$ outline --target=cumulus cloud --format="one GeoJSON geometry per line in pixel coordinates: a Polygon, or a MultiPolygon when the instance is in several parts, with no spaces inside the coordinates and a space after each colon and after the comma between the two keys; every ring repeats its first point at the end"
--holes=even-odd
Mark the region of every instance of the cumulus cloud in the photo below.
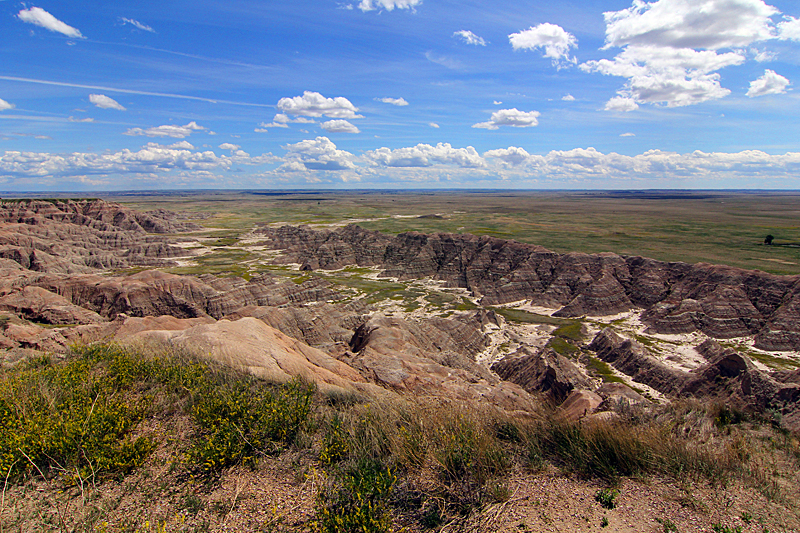
{"type": "Polygon", "coordinates": [[[566,94],[566,95],[562,97],[562,100],[565,101],[575,101],[575,97],[570,94],[566,94]]]}
{"type": "Polygon", "coordinates": [[[653,103],[676,107],[698,104],[709,100],[722,98],[730,94],[730,90],[720,86],[720,76],[714,71],[730,66],[742,64],[746,57],[740,52],[719,53],[707,50],[701,51],[685,48],[675,48],[651,46],[628,46],[612,60],[589,61],[581,65],[581,70],[628,78],[626,85],[618,92],[621,97],[632,100],[637,103],[653,103]]]}
{"type": "Polygon", "coordinates": [[[626,133],[620,134],[620,137],[635,137],[635,134],[633,133],[628,133],[630,132],[626,133]]]}
{"type": "Polygon", "coordinates": [[[431,122],[428,125],[433,128],[437,129],[441,128],[440,127],[437,123],[431,122]]]}
{"type": "MultiPolygon", "coordinates": [[[[502,179],[506,184],[513,180],[519,183],[585,183],[603,187],[612,182],[657,185],[666,181],[674,185],[675,180],[690,179],[693,184],[721,180],[758,179],[767,184],[779,183],[800,173],[800,153],[792,152],[774,155],[755,150],[732,153],[710,153],[698,151],[684,154],[654,150],[631,156],[601,152],[592,147],[550,152],[543,155],[531,154],[519,146],[490,150],[480,156],[473,147],[457,148],[445,143],[434,146],[425,144],[397,149],[381,148],[367,152],[361,158],[340,149],[325,136],[284,146],[286,153],[281,158],[268,153],[253,158],[234,144],[222,143],[221,149],[230,151],[230,155],[217,155],[212,151],[194,151],[194,147],[184,140],[165,147],[152,141],[137,151],[123,150],[115,152],[58,154],[14,151],[0,152],[0,178],[38,179],[40,183],[54,183],[63,178],[119,180],[126,177],[149,180],[180,179],[182,183],[212,179],[245,165],[280,164],[277,169],[251,175],[253,179],[268,176],[286,181],[291,179],[312,180],[330,179],[317,171],[335,171],[337,179],[352,181],[377,179],[384,183],[448,181],[452,184],[482,183],[488,187],[502,179]]],[[[245,175],[237,174],[237,184],[245,175]]]]}
{"type": "Polygon", "coordinates": [[[17,17],[24,22],[39,26],[53,32],[60,33],[68,37],[75,38],[85,38],[79,30],[64,23],[45,10],[38,7],[33,7],[28,9],[23,9],[18,13],[17,17]]]}
{"type": "Polygon", "coordinates": [[[137,28],[137,29],[153,33],[156,31],[151,27],[136,20],[127,18],[120,18],[123,24],[129,24],[137,28]]]}
{"type": "Polygon", "coordinates": [[[363,118],[363,116],[357,114],[358,108],[353,105],[350,101],[343,97],[327,98],[319,93],[310,91],[305,91],[303,95],[291,98],[281,98],[277,105],[278,109],[286,114],[314,117],[320,117],[325,116],[336,119],[346,119],[363,118]]]}
{"type": "Polygon", "coordinates": [[[530,127],[537,126],[540,113],[537,111],[524,112],[513,108],[500,110],[492,113],[489,121],[475,124],[471,127],[484,129],[495,130],[500,126],[525,127],[530,127]]]}
{"type": "Polygon", "coordinates": [[[454,32],[453,37],[458,37],[467,44],[472,45],[486,46],[487,42],[482,38],[478,36],[471,31],[467,30],[462,30],[454,32]]]}
{"type": "Polygon", "coordinates": [[[395,98],[385,97],[383,98],[375,98],[375,100],[381,102],[398,106],[406,106],[410,104],[403,98],[395,98]]]}
{"type": "Polygon", "coordinates": [[[190,143],[189,142],[184,140],[185,141],[179,141],[167,146],[170,148],[176,149],[193,150],[195,149],[195,146],[190,143]]]}
{"type": "MultiPolygon", "coordinates": [[[[796,21],[789,16],[775,27],[771,18],[779,13],[777,9],[760,0],[659,0],[650,3],[640,0],[633,0],[632,7],[619,11],[605,13],[606,29],[606,49],[617,47],[624,49],[612,60],[589,61],[580,66],[586,71],[627,78],[627,82],[605,108],[612,110],[633,110],[635,104],[651,103],[671,107],[693,105],[727,96],[732,91],[721,86],[718,71],[726,67],[742,64],[746,59],[747,47],[755,43],[777,38],[791,39],[794,34],[796,21]]],[[[751,48],[750,52],[758,62],[773,59],[772,53],[751,48]]]]}
{"type": "Polygon", "coordinates": [[[9,110],[7,109],[12,109],[16,106],[2,99],[0,99],[0,111],[9,110]]]}
{"type": "Polygon", "coordinates": [[[523,31],[509,35],[509,40],[514,50],[532,50],[538,48],[544,49],[544,56],[552,59],[553,65],[560,66],[577,63],[577,59],[569,57],[569,50],[577,47],[577,39],[558,25],[543,23],[523,31]]]}
{"type": "Polygon", "coordinates": [[[107,109],[113,109],[122,111],[126,111],[126,108],[113,99],[107,96],[100,94],[89,94],[89,101],[96,106],[100,108],[107,109]]]}
{"type": "Polygon", "coordinates": [[[190,136],[193,132],[206,130],[206,128],[199,125],[193,121],[183,126],[167,125],[152,127],[147,129],[137,128],[131,128],[124,133],[125,135],[134,136],[165,137],[182,138],[190,136]]]}
{"type": "Polygon", "coordinates": [[[785,17],[785,20],[777,24],[778,32],[778,38],[782,40],[789,40],[800,41],[800,19],[792,17],[785,17]]]}
{"type": "Polygon", "coordinates": [[[502,105],[503,102],[501,101],[494,100],[493,103],[495,105],[502,105]]]}
{"type": "Polygon", "coordinates": [[[357,7],[364,12],[382,9],[381,10],[393,11],[395,9],[407,9],[413,11],[415,7],[421,4],[423,0],[361,0],[357,7]]]}
{"type": "Polygon", "coordinates": [[[279,170],[285,172],[292,172],[312,170],[329,170],[333,171],[357,168],[353,161],[355,157],[349,152],[337,149],[336,145],[326,137],[321,136],[311,140],[304,140],[297,143],[284,146],[287,153],[279,170]]]}
{"type": "Polygon", "coordinates": [[[323,129],[329,132],[340,133],[360,133],[359,129],[348,121],[339,119],[341,120],[333,120],[324,122],[320,124],[323,129]]]}
{"type": "Polygon", "coordinates": [[[608,111],[625,112],[634,111],[640,107],[634,99],[622,96],[618,96],[609,100],[606,104],[604,109],[608,111]]]}
{"type": "Polygon", "coordinates": [[[634,0],[632,7],[621,11],[604,13],[606,24],[606,47],[643,46],[655,46],[715,50],[726,48],[744,47],[754,42],[773,38],[771,17],[779,11],[760,0],[660,0],[650,3],[639,0],[634,0]]]}
{"type": "Polygon", "coordinates": [[[778,74],[772,70],[766,69],[763,75],[756,80],[750,82],[750,87],[747,93],[747,97],[757,97],[772,94],[782,94],[786,92],[786,88],[790,83],[788,79],[778,74]]]}
{"type": "Polygon", "coordinates": [[[435,146],[424,144],[419,144],[414,147],[401,148],[393,150],[385,147],[366,152],[363,157],[370,165],[388,167],[428,167],[436,165],[452,165],[463,168],[479,168],[485,166],[485,161],[471,145],[465,148],[454,148],[448,143],[439,143],[435,146]]]}
{"type": "Polygon", "coordinates": [[[522,148],[516,147],[511,147],[504,149],[489,150],[482,155],[486,158],[491,158],[498,159],[509,165],[518,166],[528,161],[531,156],[527,151],[522,148]]]}

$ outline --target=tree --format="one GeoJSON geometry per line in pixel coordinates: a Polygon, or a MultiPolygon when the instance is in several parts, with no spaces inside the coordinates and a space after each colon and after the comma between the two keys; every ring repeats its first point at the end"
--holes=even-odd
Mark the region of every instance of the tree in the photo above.
{"type": "Polygon", "coordinates": [[[764,244],[767,245],[771,245],[774,239],[774,236],[770,234],[769,234],[765,237],[764,242],[764,244]]]}

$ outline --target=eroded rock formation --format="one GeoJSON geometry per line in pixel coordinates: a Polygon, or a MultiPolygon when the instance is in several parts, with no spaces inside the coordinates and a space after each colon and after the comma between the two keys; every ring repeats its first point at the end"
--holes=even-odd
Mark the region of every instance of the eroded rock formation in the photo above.
{"type": "Polygon", "coordinates": [[[351,226],[331,231],[287,226],[279,228],[260,227],[256,232],[267,245],[286,252],[280,261],[305,265],[309,268],[334,269],[349,265],[376,266],[383,269],[383,275],[403,279],[430,277],[447,282],[450,287],[466,288],[488,305],[528,300],[533,304],[557,309],[554,315],[565,317],[588,315],[603,316],[641,308],[643,321],[656,333],[684,333],[700,331],[716,339],[755,335],[757,347],[769,350],[800,350],[800,276],[781,276],[709,264],[668,263],[640,257],[624,257],[611,253],[589,255],[580,253],[558,254],[541,247],[486,236],[406,233],[393,237],[351,226]]]}

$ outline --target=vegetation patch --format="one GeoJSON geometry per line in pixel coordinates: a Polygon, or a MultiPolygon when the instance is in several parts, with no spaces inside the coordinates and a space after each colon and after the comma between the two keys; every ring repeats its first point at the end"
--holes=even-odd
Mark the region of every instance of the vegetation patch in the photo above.
{"type": "Polygon", "coordinates": [[[246,376],[221,380],[219,373],[203,363],[172,358],[146,357],[109,344],[76,348],[67,361],[55,362],[47,357],[39,357],[1,372],[0,381],[0,472],[11,480],[35,471],[46,477],[58,476],[69,484],[125,474],[140,466],[157,444],[152,435],[135,435],[139,422],[167,404],[182,404],[198,426],[188,457],[203,472],[216,472],[225,466],[251,463],[258,454],[273,453],[293,439],[309,415],[314,387],[299,381],[274,387],[246,376]]]}
{"type": "Polygon", "coordinates": [[[494,311],[510,321],[519,323],[536,324],[546,324],[558,326],[566,326],[572,323],[573,321],[530,312],[522,310],[502,307],[490,307],[494,311]]]}
{"type": "Polygon", "coordinates": [[[624,383],[623,379],[616,375],[614,373],[610,365],[599,359],[593,356],[587,356],[585,361],[588,370],[592,373],[598,376],[605,382],[611,382],[624,383]]]}

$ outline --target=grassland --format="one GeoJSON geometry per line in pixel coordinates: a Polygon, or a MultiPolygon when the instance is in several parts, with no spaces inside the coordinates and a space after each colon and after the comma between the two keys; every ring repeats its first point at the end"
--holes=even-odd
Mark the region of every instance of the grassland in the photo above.
{"type": "Polygon", "coordinates": [[[591,424],[571,423],[546,407],[519,417],[491,409],[411,398],[379,400],[344,394],[324,395],[297,379],[282,385],[263,382],[230,369],[173,352],[139,351],[101,345],[78,349],[61,362],[44,357],[0,371],[0,409],[4,412],[0,469],[4,482],[0,507],[0,528],[4,531],[195,532],[209,531],[338,532],[542,530],[553,523],[581,531],[636,520],[636,531],[654,531],[654,522],[718,531],[752,523],[762,531],[793,531],[797,521],[797,467],[800,455],[796,439],[762,421],[722,406],[682,401],[647,412],[633,409],[616,418],[591,424]],[[541,490],[556,479],[568,484],[567,501],[541,490]],[[662,499],[654,505],[638,499],[653,491],[662,499]],[[746,490],[730,500],[732,486],[746,490]]]}
{"type": "Polygon", "coordinates": [[[800,273],[800,247],[788,246],[800,242],[800,193],[669,192],[491,192],[477,193],[455,192],[328,192],[268,194],[236,192],[173,194],[175,195],[108,197],[139,209],[163,208],[206,215],[203,226],[244,232],[259,224],[338,224],[352,220],[366,228],[394,234],[407,231],[485,234],[543,246],[558,252],[613,252],[624,255],[639,255],[667,261],[708,262],[783,274],[800,273]],[[774,246],[764,246],[764,237],[769,234],[775,237],[774,246]]]}

